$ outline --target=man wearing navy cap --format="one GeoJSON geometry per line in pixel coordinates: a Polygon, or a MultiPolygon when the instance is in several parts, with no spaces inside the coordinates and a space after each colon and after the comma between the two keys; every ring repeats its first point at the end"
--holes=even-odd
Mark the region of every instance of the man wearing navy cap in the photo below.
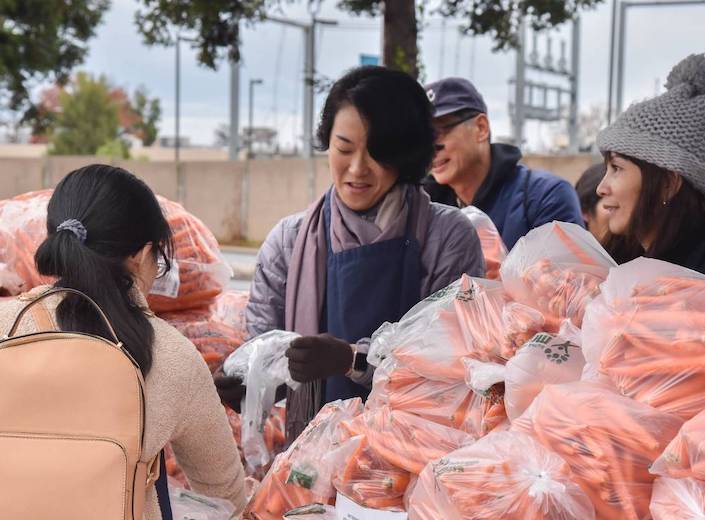
{"type": "Polygon", "coordinates": [[[433,201],[460,207],[472,205],[487,213],[495,224],[507,247],[511,249],[518,239],[532,229],[554,220],[584,225],[577,193],[568,182],[544,171],[532,170],[519,163],[521,152],[516,146],[490,143],[490,125],[484,100],[472,83],[462,78],[447,78],[426,86],[427,96],[434,106],[434,124],[437,134],[436,146],[437,150],[431,173],[423,183],[433,201]]]}

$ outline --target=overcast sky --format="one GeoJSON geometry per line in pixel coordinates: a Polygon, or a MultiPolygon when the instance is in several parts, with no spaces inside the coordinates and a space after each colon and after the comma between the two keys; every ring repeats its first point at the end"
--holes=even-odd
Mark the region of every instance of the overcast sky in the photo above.
{"type": "MultiPolygon", "coordinates": [[[[256,87],[254,118],[256,126],[274,126],[279,129],[281,146],[291,147],[301,137],[303,42],[302,31],[266,21],[243,31],[241,82],[241,125],[247,121],[247,85],[250,78],[263,78],[264,84],[256,87]]],[[[90,44],[90,53],[82,69],[95,74],[105,74],[114,83],[130,89],[142,84],[162,101],[161,135],[174,135],[174,48],[145,47],[132,19],[139,5],[134,0],[113,0],[111,8],[90,44]]],[[[651,96],[662,86],[671,67],[688,54],[705,51],[705,5],[674,7],[632,8],[628,14],[625,89],[625,103],[651,96]]],[[[490,38],[459,37],[455,20],[448,20],[444,30],[440,17],[431,15],[420,40],[426,81],[449,75],[463,76],[473,81],[486,98],[495,135],[509,135],[510,129],[507,107],[510,92],[507,81],[514,71],[514,53],[492,53],[490,38]]],[[[181,133],[197,144],[212,145],[216,126],[229,120],[229,67],[223,62],[216,72],[199,66],[188,44],[182,43],[181,133]]],[[[336,8],[336,0],[323,0],[319,16],[340,21],[338,27],[322,27],[317,38],[317,71],[326,77],[335,78],[347,69],[358,64],[360,54],[380,54],[380,19],[352,16],[336,8]]],[[[611,0],[607,0],[596,9],[582,15],[581,58],[579,103],[583,111],[594,105],[606,105],[611,0]]],[[[526,135],[535,150],[547,144],[552,129],[549,125],[529,124],[526,135]]],[[[306,0],[302,0],[283,9],[282,16],[304,21],[308,16],[306,0]]],[[[558,38],[571,39],[568,26],[554,33],[554,56],[559,53],[558,38]]],[[[324,97],[317,96],[316,106],[319,110],[324,97]]]]}

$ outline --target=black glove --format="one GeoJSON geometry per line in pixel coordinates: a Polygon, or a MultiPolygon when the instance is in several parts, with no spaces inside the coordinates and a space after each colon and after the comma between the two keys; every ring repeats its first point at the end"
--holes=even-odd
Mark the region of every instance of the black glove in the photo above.
{"type": "Polygon", "coordinates": [[[240,378],[225,375],[221,365],[212,376],[218,393],[222,402],[236,412],[241,414],[241,402],[246,393],[246,387],[240,378]]]}
{"type": "Polygon", "coordinates": [[[314,336],[305,336],[292,341],[286,353],[290,374],[295,381],[308,382],[336,375],[344,375],[351,369],[353,361],[353,352],[351,344],[327,334],[322,334],[314,336]]]}

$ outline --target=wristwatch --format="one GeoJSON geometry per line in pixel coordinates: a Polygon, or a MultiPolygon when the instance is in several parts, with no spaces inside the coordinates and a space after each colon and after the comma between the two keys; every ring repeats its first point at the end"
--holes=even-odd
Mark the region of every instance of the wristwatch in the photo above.
{"type": "Polygon", "coordinates": [[[361,373],[366,371],[368,367],[367,357],[367,353],[358,352],[357,345],[351,345],[353,352],[353,359],[352,364],[350,370],[346,374],[347,377],[349,377],[355,372],[361,373]]]}

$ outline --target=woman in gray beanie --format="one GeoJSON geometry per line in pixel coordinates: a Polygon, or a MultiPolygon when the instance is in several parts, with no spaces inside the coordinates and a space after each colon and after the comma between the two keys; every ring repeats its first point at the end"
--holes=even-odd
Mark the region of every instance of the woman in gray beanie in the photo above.
{"type": "Polygon", "coordinates": [[[657,97],[631,106],[611,125],[598,134],[597,144],[606,159],[606,173],[596,190],[609,214],[608,228],[612,235],[640,244],[644,256],[663,260],[705,273],[705,54],[690,56],[674,67],[666,83],[667,92],[657,97]]]}

